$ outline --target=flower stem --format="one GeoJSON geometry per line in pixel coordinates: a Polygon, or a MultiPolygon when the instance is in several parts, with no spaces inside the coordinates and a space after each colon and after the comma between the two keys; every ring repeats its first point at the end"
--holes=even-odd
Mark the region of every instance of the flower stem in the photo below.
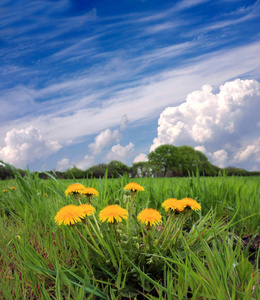
{"type": "MultiPolygon", "coordinates": [[[[126,221],[126,228],[127,234],[129,237],[129,218],[127,218],[126,221]]],[[[129,202],[127,200],[126,207],[127,212],[128,210],[129,202]]]]}
{"type": "Polygon", "coordinates": [[[116,225],[114,221],[113,226],[116,238],[118,238],[118,234],[116,229],[116,225]]]}
{"type": "Polygon", "coordinates": [[[172,242],[178,234],[186,219],[186,215],[185,217],[184,215],[180,223],[180,224],[175,233],[171,239],[172,242]]]}
{"type": "Polygon", "coordinates": [[[167,221],[165,226],[162,232],[161,231],[161,235],[159,237],[159,239],[158,239],[156,244],[158,245],[158,244],[166,231],[172,219],[172,215],[170,212],[170,214],[167,221]]]}
{"type": "Polygon", "coordinates": [[[137,192],[135,191],[131,191],[131,204],[130,213],[131,217],[133,213],[133,204],[136,197],[137,192]]]}
{"type": "Polygon", "coordinates": [[[85,226],[86,230],[94,245],[98,250],[98,252],[99,250],[101,254],[102,252],[101,250],[95,241],[88,227],[88,225],[86,222],[85,226]]]}
{"type": "Polygon", "coordinates": [[[106,245],[106,243],[104,241],[103,236],[100,231],[99,227],[98,226],[99,231],[98,232],[90,221],[89,222],[89,223],[93,231],[99,240],[100,244],[105,247],[106,245]]]}
{"type": "Polygon", "coordinates": [[[103,236],[100,230],[100,228],[96,219],[95,214],[93,214],[93,217],[97,228],[99,233],[103,239],[103,236]]]}
{"type": "Polygon", "coordinates": [[[75,228],[79,235],[82,239],[92,250],[98,254],[103,258],[106,259],[106,257],[102,254],[104,253],[99,252],[96,248],[92,246],[82,234],[76,226],[75,228]]]}

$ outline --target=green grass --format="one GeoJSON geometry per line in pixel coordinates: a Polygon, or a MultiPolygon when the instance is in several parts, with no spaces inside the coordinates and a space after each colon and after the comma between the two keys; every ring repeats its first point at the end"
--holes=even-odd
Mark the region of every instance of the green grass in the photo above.
{"type": "Polygon", "coordinates": [[[241,236],[250,236],[253,240],[259,233],[260,187],[259,177],[230,177],[222,176],[213,178],[196,176],[188,178],[140,178],[130,179],[125,176],[117,179],[88,179],[76,180],[84,185],[94,187],[99,193],[99,197],[95,197],[92,204],[96,209],[95,218],[89,217],[88,225],[80,223],[76,226],[58,226],[54,221],[55,214],[65,205],[79,203],[71,196],[66,198],[64,192],[68,185],[77,182],[72,180],[40,180],[37,175],[27,172],[26,178],[21,178],[18,173],[15,180],[0,181],[0,232],[1,236],[0,247],[0,299],[188,299],[260,299],[259,280],[259,250],[252,253],[248,246],[244,245],[241,236]],[[167,227],[163,233],[155,227],[148,231],[134,217],[117,225],[115,234],[114,227],[106,223],[99,223],[98,212],[108,205],[117,203],[126,208],[124,185],[132,181],[137,182],[146,190],[138,193],[135,201],[134,216],[147,207],[161,211],[164,227],[169,219],[167,227]],[[162,202],[169,198],[181,199],[185,197],[196,199],[203,206],[200,213],[195,212],[184,220],[181,215],[170,219],[161,206],[162,202]],[[96,253],[92,248],[99,249],[96,253]]]}

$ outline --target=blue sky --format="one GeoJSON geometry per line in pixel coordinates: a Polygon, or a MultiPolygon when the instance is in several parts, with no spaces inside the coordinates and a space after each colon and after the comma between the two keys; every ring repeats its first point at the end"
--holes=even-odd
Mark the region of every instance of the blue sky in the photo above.
{"type": "Polygon", "coordinates": [[[205,153],[211,162],[221,167],[233,166],[260,171],[260,1],[219,0],[143,1],[139,0],[105,1],[16,1],[2,0],[0,6],[0,155],[0,159],[20,168],[29,166],[31,170],[65,170],[74,165],[84,170],[92,165],[116,159],[130,165],[135,161],[145,161],[149,152],[165,142],[176,146],[189,145],[205,153]]]}

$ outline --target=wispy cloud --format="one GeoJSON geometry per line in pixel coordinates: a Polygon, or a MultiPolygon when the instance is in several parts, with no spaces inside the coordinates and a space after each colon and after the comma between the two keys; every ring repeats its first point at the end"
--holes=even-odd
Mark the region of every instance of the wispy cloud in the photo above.
{"type": "Polygon", "coordinates": [[[203,4],[207,2],[209,2],[209,0],[181,0],[183,1],[179,1],[174,8],[174,10],[181,11],[179,10],[184,10],[195,6],[203,4]]]}
{"type": "Polygon", "coordinates": [[[232,32],[233,31],[237,29],[231,26],[242,24],[250,20],[259,18],[260,14],[260,1],[256,1],[255,3],[246,7],[239,7],[241,8],[235,10],[228,13],[225,13],[218,15],[218,19],[214,18],[210,20],[205,24],[204,23],[196,28],[185,34],[187,35],[194,36],[204,33],[204,34],[210,31],[214,31],[227,28],[231,28],[232,32]]]}
{"type": "MultiPolygon", "coordinates": [[[[165,71],[153,76],[135,82],[136,87],[132,87],[121,85],[120,90],[112,92],[107,99],[105,88],[102,93],[94,92],[87,97],[78,98],[76,94],[66,102],[64,101],[59,102],[57,97],[54,101],[49,101],[47,107],[44,102],[33,102],[33,96],[49,93],[58,93],[69,87],[75,92],[77,89],[81,90],[86,84],[87,78],[81,82],[82,86],[79,88],[80,84],[80,80],[75,80],[69,81],[37,91],[29,89],[18,89],[16,98],[19,99],[18,94],[23,95],[23,101],[18,101],[14,107],[9,101],[5,102],[6,110],[14,109],[17,117],[20,111],[21,115],[31,112],[30,117],[17,119],[7,124],[2,124],[3,134],[14,127],[19,128],[27,128],[31,123],[53,139],[63,141],[88,135],[97,133],[105,129],[118,125],[122,116],[127,113],[130,122],[134,122],[138,120],[144,120],[148,117],[156,116],[161,109],[170,104],[179,103],[185,98],[188,93],[201,87],[205,82],[216,86],[229,79],[249,73],[256,74],[260,66],[258,55],[260,48],[260,43],[254,43],[248,46],[241,47],[227,51],[218,51],[217,53],[204,55],[189,62],[189,65],[170,71],[165,71]],[[25,112],[24,99],[27,99],[28,103],[25,112]],[[90,106],[92,103],[99,103],[99,105],[90,106]],[[97,125],[96,119],[100,120],[97,125]],[[245,58],[241,61],[241,57],[245,58]]],[[[10,98],[15,98],[13,93],[10,98]]]]}
{"type": "MultiPolygon", "coordinates": [[[[232,9],[216,13],[217,8],[222,6],[218,1],[190,0],[163,3],[154,8],[150,3],[143,4],[150,9],[133,10],[128,12],[113,14],[100,10],[96,2],[96,7],[85,4],[84,9],[73,10],[73,2],[66,0],[59,1],[35,1],[29,2],[17,1],[14,8],[12,1],[5,1],[1,3],[0,37],[2,42],[0,56],[1,92],[0,147],[6,147],[4,139],[11,130],[24,130],[32,125],[39,131],[43,139],[55,141],[62,146],[81,141],[92,135],[97,135],[110,128],[112,133],[119,128],[122,116],[127,115],[123,122],[131,126],[140,126],[149,120],[157,118],[159,113],[167,106],[177,104],[184,100],[186,95],[206,83],[216,87],[228,80],[238,77],[259,79],[259,54],[260,50],[259,37],[256,33],[247,36],[251,22],[257,22],[259,1],[246,6],[232,4],[232,9]],[[196,9],[202,7],[206,13],[205,17],[196,9]],[[234,34],[234,30],[238,30],[243,25],[241,35],[234,34]],[[234,29],[234,23],[238,29],[234,29]]],[[[91,154],[85,161],[90,161],[91,154]]]]}

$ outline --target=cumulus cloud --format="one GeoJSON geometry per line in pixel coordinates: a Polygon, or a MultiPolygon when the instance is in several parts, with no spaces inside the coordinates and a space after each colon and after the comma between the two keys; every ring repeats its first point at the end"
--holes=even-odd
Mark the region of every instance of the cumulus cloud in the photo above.
{"type": "Polygon", "coordinates": [[[144,162],[148,161],[147,155],[143,153],[141,153],[137,156],[136,156],[133,162],[133,163],[144,162]]]}
{"type": "Polygon", "coordinates": [[[217,150],[212,153],[207,151],[205,147],[202,145],[200,146],[196,146],[195,149],[196,150],[201,152],[205,154],[211,162],[213,164],[220,167],[226,167],[230,160],[228,154],[228,152],[223,149],[221,149],[217,150]]]}
{"type": "Polygon", "coordinates": [[[110,129],[103,130],[100,134],[95,137],[95,139],[94,143],[89,144],[89,148],[91,152],[95,154],[95,155],[100,154],[103,149],[109,146],[113,143],[117,142],[118,143],[120,139],[120,134],[118,130],[111,131],[110,129]]]}
{"type": "MultiPolygon", "coordinates": [[[[137,68],[133,67],[133,61],[127,62],[131,68],[122,68],[121,61],[116,72],[103,72],[104,64],[90,77],[88,72],[65,80],[51,80],[45,84],[44,88],[27,87],[19,86],[1,91],[0,102],[4,104],[4,109],[0,111],[0,124],[1,128],[0,135],[0,147],[6,133],[13,128],[26,128],[32,124],[39,129],[44,136],[54,140],[59,140],[63,145],[69,140],[74,140],[97,133],[107,128],[118,126],[118,117],[126,114],[133,125],[137,122],[144,123],[150,118],[157,118],[158,112],[170,105],[176,105],[183,101],[188,93],[201,87],[206,81],[212,85],[217,86],[225,81],[248,73],[252,78],[259,76],[260,60],[259,61],[260,42],[250,44],[228,50],[224,49],[217,52],[205,54],[190,60],[188,65],[168,69],[150,76],[136,80],[136,72],[144,72],[142,66],[147,65],[147,53],[137,63],[137,68]],[[129,82],[124,80],[127,71],[128,78],[134,78],[134,85],[129,86],[129,82]],[[13,106],[13,100],[22,98],[30,105],[24,105],[23,101],[17,101],[13,106]],[[120,89],[111,88],[116,84],[120,84],[120,89]],[[122,83],[117,79],[123,79],[122,83]],[[104,84],[109,88],[104,88],[104,84]]],[[[162,64],[165,66],[165,59],[162,64]]],[[[158,58],[162,57],[158,53],[158,58]]]]}
{"type": "Polygon", "coordinates": [[[55,170],[63,172],[64,171],[71,167],[69,163],[69,159],[67,158],[63,158],[65,159],[61,159],[59,162],[58,160],[55,170]]]}
{"type": "Polygon", "coordinates": [[[133,154],[132,152],[134,149],[134,145],[131,141],[129,144],[125,146],[121,146],[120,144],[114,145],[111,149],[111,150],[106,156],[106,161],[118,160],[119,161],[124,162],[133,154]]]}
{"type": "Polygon", "coordinates": [[[260,138],[259,138],[246,145],[244,145],[240,148],[238,150],[234,155],[233,158],[232,163],[239,165],[244,168],[248,168],[250,170],[258,170],[259,172],[260,166],[260,138]]]}
{"type": "Polygon", "coordinates": [[[93,156],[90,156],[86,155],[83,160],[76,162],[75,166],[80,169],[83,170],[85,170],[94,165],[95,159],[93,156]]]}
{"type": "Polygon", "coordinates": [[[255,80],[243,80],[237,79],[220,86],[219,93],[214,94],[211,85],[204,85],[201,90],[195,91],[189,94],[184,102],[178,106],[168,107],[162,112],[158,121],[158,136],[154,139],[153,144],[150,149],[151,151],[160,145],[168,143],[178,146],[186,144],[192,146],[208,155],[212,163],[222,167],[229,165],[232,161],[238,163],[251,160],[252,158],[252,153],[258,153],[258,144],[254,142],[251,146],[246,139],[249,135],[251,141],[259,138],[259,125],[260,83],[255,80]]]}
{"type": "Polygon", "coordinates": [[[234,159],[234,161],[240,162],[244,162],[248,160],[249,158],[253,158],[256,162],[260,162],[260,138],[258,138],[255,142],[255,143],[248,145],[246,147],[239,149],[239,151],[235,154],[234,159]]]}
{"type": "Polygon", "coordinates": [[[82,170],[85,170],[94,165],[95,159],[93,156],[90,156],[86,155],[83,159],[76,162],[69,162],[71,161],[67,158],[65,158],[59,161],[58,162],[56,166],[55,170],[63,172],[64,171],[74,166],[82,170]]]}
{"type": "Polygon", "coordinates": [[[204,146],[202,145],[194,147],[194,149],[203,153],[206,155],[207,155],[207,152],[204,146]]]}
{"type": "Polygon", "coordinates": [[[13,129],[6,134],[5,140],[5,146],[0,149],[0,156],[2,160],[11,164],[16,167],[23,168],[29,163],[41,158],[45,157],[59,150],[61,147],[58,142],[49,140],[43,137],[38,129],[30,125],[27,129],[13,129]]]}
{"type": "Polygon", "coordinates": [[[211,158],[211,160],[213,164],[218,166],[221,167],[226,167],[228,163],[228,153],[223,149],[219,150],[218,150],[213,153],[210,158],[211,158]]]}

